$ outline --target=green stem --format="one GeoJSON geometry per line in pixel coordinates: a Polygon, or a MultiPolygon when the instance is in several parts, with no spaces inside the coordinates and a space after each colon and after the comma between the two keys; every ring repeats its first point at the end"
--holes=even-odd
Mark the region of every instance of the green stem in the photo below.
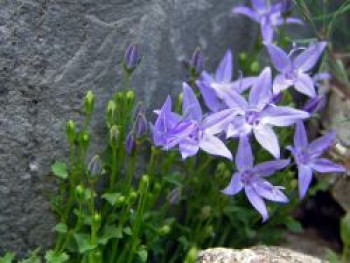
{"type": "Polygon", "coordinates": [[[113,142],[112,147],[112,167],[111,176],[110,185],[110,189],[113,189],[116,179],[117,167],[117,148],[115,144],[113,142]]]}
{"type": "Polygon", "coordinates": [[[342,253],[342,261],[343,263],[347,263],[348,255],[348,249],[349,249],[348,245],[344,244],[343,250],[342,253]]]}

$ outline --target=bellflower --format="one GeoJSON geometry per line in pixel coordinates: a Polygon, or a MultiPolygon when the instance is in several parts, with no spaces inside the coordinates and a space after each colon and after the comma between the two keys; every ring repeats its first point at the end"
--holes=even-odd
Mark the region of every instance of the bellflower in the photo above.
{"type": "Polygon", "coordinates": [[[225,108],[226,106],[223,100],[230,91],[234,90],[239,93],[243,92],[247,89],[254,83],[255,77],[250,77],[240,78],[239,80],[233,81],[232,80],[233,67],[232,62],[232,53],[228,49],[224,56],[220,62],[218,68],[213,76],[205,71],[202,72],[201,79],[197,80],[196,83],[201,92],[203,98],[206,105],[212,112],[216,112],[225,108]]]}
{"type": "Polygon", "coordinates": [[[281,190],[283,187],[274,186],[265,179],[267,177],[273,174],[277,171],[283,169],[289,165],[290,160],[277,160],[264,162],[253,166],[253,157],[252,150],[247,137],[243,137],[239,144],[235,160],[237,172],[233,174],[232,178],[229,184],[222,192],[227,195],[235,195],[244,189],[247,198],[252,205],[261,215],[264,223],[268,218],[268,213],[264,199],[276,202],[284,203],[288,202],[288,199],[281,190]]]}
{"type": "Polygon", "coordinates": [[[185,83],[183,83],[183,100],[182,104],[183,122],[188,122],[193,129],[191,133],[187,136],[182,139],[179,144],[179,149],[182,155],[183,159],[195,155],[198,151],[200,149],[210,154],[225,157],[229,159],[233,159],[231,153],[222,141],[213,135],[207,130],[203,124],[203,114],[198,100],[191,87],[190,87],[185,83]]]}
{"type": "Polygon", "coordinates": [[[235,14],[239,14],[244,15],[257,22],[260,24],[262,38],[265,43],[271,43],[273,39],[274,29],[284,24],[284,23],[289,24],[303,24],[301,20],[296,18],[289,17],[287,18],[283,18],[283,14],[285,11],[285,6],[281,2],[271,5],[265,0],[251,0],[252,8],[244,6],[236,7],[231,11],[235,14]]]}
{"type": "Polygon", "coordinates": [[[297,49],[293,49],[289,55],[284,51],[280,48],[272,44],[266,45],[273,64],[275,68],[279,73],[274,79],[273,90],[274,93],[277,94],[283,90],[287,89],[288,87],[293,86],[297,91],[306,95],[307,96],[312,97],[316,96],[315,83],[308,73],[316,64],[323,52],[327,44],[326,42],[319,42],[311,45],[293,58],[292,57],[297,49]]]}
{"type": "MultiPolygon", "coordinates": [[[[277,106],[271,102],[273,98],[270,88],[272,86],[271,73],[271,68],[265,68],[259,76],[250,91],[248,101],[247,101],[237,93],[231,92],[230,95],[226,100],[232,110],[232,114],[224,116],[222,123],[226,123],[226,137],[237,137],[241,138],[249,135],[253,133],[256,139],[262,147],[271,153],[276,158],[280,158],[280,148],[277,136],[272,129],[273,126],[283,127],[292,125],[298,121],[309,117],[309,113],[286,106],[277,106]]],[[[218,112],[212,115],[219,115],[218,112]]]]}
{"type": "Polygon", "coordinates": [[[299,196],[301,200],[304,197],[307,191],[312,180],[313,171],[316,171],[320,173],[341,172],[346,172],[343,166],[334,163],[327,159],[320,157],[334,142],[336,135],[334,131],[327,134],[315,140],[309,144],[304,124],[301,120],[296,125],[294,136],[294,147],[290,146],[286,148],[289,149],[294,157],[295,162],[298,168],[299,192],[299,196]]]}
{"type": "MultiPolygon", "coordinates": [[[[182,105],[183,117],[171,111],[171,100],[169,96],[161,109],[158,113],[158,117],[153,129],[153,137],[155,145],[164,147],[162,148],[166,150],[178,145],[183,159],[194,155],[201,149],[209,154],[222,156],[232,160],[232,155],[223,142],[213,135],[207,127],[210,127],[207,121],[205,126],[204,123],[203,114],[198,100],[192,89],[185,82],[183,85],[183,101],[182,105]]],[[[216,123],[215,119],[211,118],[212,122],[216,123]]]]}

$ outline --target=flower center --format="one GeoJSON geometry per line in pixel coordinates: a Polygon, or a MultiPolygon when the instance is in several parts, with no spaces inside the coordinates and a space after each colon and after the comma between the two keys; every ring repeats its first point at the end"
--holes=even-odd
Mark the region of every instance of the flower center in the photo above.
{"type": "Polygon", "coordinates": [[[309,154],[304,151],[301,151],[298,155],[298,159],[299,163],[303,164],[307,164],[309,163],[311,158],[309,154]]]}
{"type": "Polygon", "coordinates": [[[260,124],[260,116],[259,112],[252,110],[250,110],[245,113],[245,120],[248,124],[252,126],[256,126],[260,124]]]}
{"type": "Polygon", "coordinates": [[[253,173],[249,170],[247,170],[241,173],[241,179],[243,183],[243,184],[247,185],[251,185],[253,181],[254,177],[254,173],[253,173]]]}
{"type": "Polygon", "coordinates": [[[298,74],[299,73],[295,70],[290,70],[289,72],[285,73],[285,78],[289,80],[293,80],[293,79],[297,78],[298,74]]]}

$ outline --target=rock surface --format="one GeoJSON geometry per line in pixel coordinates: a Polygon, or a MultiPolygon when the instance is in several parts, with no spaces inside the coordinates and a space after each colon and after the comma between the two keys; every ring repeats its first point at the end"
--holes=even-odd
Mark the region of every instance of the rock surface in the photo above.
{"type": "Polygon", "coordinates": [[[201,252],[198,259],[198,263],[307,263],[323,263],[327,262],[320,259],[297,252],[287,248],[279,247],[256,246],[248,249],[241,249],[243,250],[234,249],[218,248],[208,249],[201,252]]]}
{"type": "Polygon", "coordinates": [[[181,61],[190,55],[197,46],[201,46],[212,65],[216,64],[227,48],[231,48],[236,54],[243,49],[247,50],[254,42],[256,25],[242,17],[229,17],[229,10],[233,5],[246,2],[242,0],[220,1],[212,0],[17,0],[1,0],[0,5],[0,208],[0,255],[6,250],[26,252],[34,247],[50,245],[53,235],[52,229],[55,223],[49,207],[49,195],[53,184],[48,175],[52,161],[66,156],[66,145],[64,133],[65,122],[70,118],[81,120],[81,100],[87,90],[92,89],[96,96],[96,111],[92,128],[95,132],[92,138],[95,150],[97,142],[105,135],[103,120],[106,101],[119,86],[121,77],[120,70],[117,66],[127,44],[131,42],[140,44],[143,55],[143,60],[135,75],[133,82],[138,98],[155,108],[162,104],[168,92],[174,94],[179,90],[185,74],[181,61]]]}

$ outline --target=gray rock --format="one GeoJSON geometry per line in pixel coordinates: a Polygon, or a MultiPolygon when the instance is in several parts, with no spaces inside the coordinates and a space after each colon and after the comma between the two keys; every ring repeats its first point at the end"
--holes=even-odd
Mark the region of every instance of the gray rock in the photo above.
{"type": "Polygon", "coordinates": [[[350,211],[350,206],[349,202],[350,194],[350,125],[350,100],[341,94],[337,92],[332,92],[330,96],[329,102],[323,118],[323,123],[327,129],[332,129],[337,132],[338,144],[336,145],[331,153],[333,152],[333,157],[339,161],[341,161],[347,169],[347,176],[342,176],[338,174],[335,174],[330,177],[330,180],[333,185],[332,188],[332,193],[336,201],[342,206],[345,211],[350,211]]]}
{"type": "Polygon", "coordinates": [[[228,16],[231,6],[245,1],[187,0],[44,0],[1,0],[0,5],[0,151],[0,254],[7,250],[25,252],[38,246],[44,248],[50,245],[54,234],[52,230],[56,220],[50,211],[49,197],[53,184],[48,175],[53,160],[67,157],[67,148],[64,132],[65,123],[68,119],[81,120],[81,100],[87,90],[92,89],[96,96],[96,112],[93,117],[92,129],[94,133],[92,154],[99,149],[98,144],[105,135],[103,120],[106,101],[120,85],[121,71],[119,65],[126,44],[137,41],[141,46],[143,57],[142,63],[137,70],[132,84],[137,93],[138,99],[144,101],[153,108],[159,107],[163,102],[167,93],[176,94],[184,77],[185,71],[182,66],[181,61],[190,55],[197,46],[202,46],[206,55],[212,59],[209,64],[215,65],[228,47],[232,48],[235,54],[244,49],[248,50],[254,42],[254,37],[257,26],[245,18],[228,16]]]}
{"type": "Polygon", "coordinates": [[[240,250],[236,249],[218,248],[208,249],[201,252],[198,259],[198,263],[307,263],[317,263],[328,262],[320,259],[297,252],[287,248],[279,247],[256,246],[248,249],[244,249],[240,250]]]}

